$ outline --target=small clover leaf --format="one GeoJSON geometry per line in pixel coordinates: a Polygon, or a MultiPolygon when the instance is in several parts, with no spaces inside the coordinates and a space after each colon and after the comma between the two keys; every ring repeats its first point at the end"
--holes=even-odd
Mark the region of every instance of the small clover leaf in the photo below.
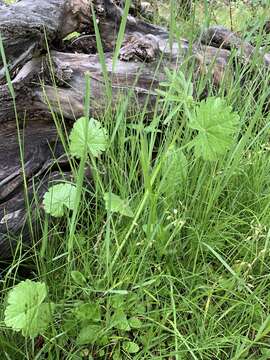
{"type": "Polygon", "coordinates": [[[140,349],[138,345],[135,343],[130,341],[126,341],[123,343],[123,347],[124,351],[128,353],[133,354],[137,353],[140,349]]]}
{"type": "Polygon", "coordinates": [[[132,318],[128,320],[129,324],[129,326],[133,329],[139,329],[141,328],[143,324],[142,324],[141,320],[136,317],[132,317],[132,318]]]}

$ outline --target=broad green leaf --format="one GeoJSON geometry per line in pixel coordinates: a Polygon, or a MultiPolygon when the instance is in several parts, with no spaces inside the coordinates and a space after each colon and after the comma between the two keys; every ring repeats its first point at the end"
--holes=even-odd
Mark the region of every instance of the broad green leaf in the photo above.
{"type": "Polygon", "coordinates": [[[100,122],[92,118],[88,121],[84,116],[76,121],[71,132],[70,137],[70,151],[72,155],[78,158],[82,158],[85,150],[89,154],[94,155],[92,156],[97,157],[106,149],[107,143],[107,134],[106,129],[102,128],[100,122]]]}
{"type": "Polygon", "coordinates": [[[77,285],[84,286],[86,282],[86,280],[84,276],[81,272],[77,271],[72,271],[71,274],[71,276],[73,280],[77,285]]]}
{"type": "Polygon", "coordinates": [[[63,184],[58,184],[51,187],[47,193],[45,193],[43,201],[45,212],[55,217],[60,217],[64,215],[65,208],[70,210],[74,210],[76,197],[76,186],[66,183],[61,183],[63,184]]]}
{"type": "Polygon", "coordinates": [[[142,327],[142,324],[141,320],[136,317],[133,317],[128,320],[130,327],[134,329],[138,329],[142,327]]]}
{"type": "Polygon", "coordinates": [[[201,157],[207,160],[216,160],[221,155],[225,154],[226,151],[229,150],[233,142],[239,120],[239,115],[232,111],[232,107],[227,105],[224,99],[212,97],[209,97],[198,105],[193,112],[193,116],[189,124],[190,128],[199,131],[192,143],[195,149],[195,153],[196,157],[201,157]]]}
{"type": "Polygon", "coordinates": [[[129,341],[127,341],[123,343],[123,347],[124,351],[131,354],[136,353],[139,351],[139,347],[136,343],[129,341]]]}
{"type": "Polygon", "coordinates": [[[128,322],[127,317],[123,310],[119,309],[117,309],[113,315],[111,320],[112,322],[112,326],[117,329],[119,330],[128,331],[131,329],[128,322]]]}
{"type": "Polygon", "coordinates": [[[134,213],[133,212],[129,206],[127,201],[126,200],[122,200],[119,196],[112,193],[105,193],[104,195],[104,199],[107,212],[108,211],[114,212],[129,217],[134,217],[134,213]]]}
{"type": "Polygon", "coordinates": [[[77,344],[80,345],[93,344],[97,341],[100,336],[102,329],[100,325],[98,325],[92,324],[82,328],[77,338],[77,344]]]}
{"type": "Polygon", "coordinates": [[[75,315],[77,319],[82,321],[86,320],[90,320],[94,322],[99,322],[101,319],[101,312],[100,305],[97,303],[85,303],[87,304],[83,304],[77,307],[75,311],[75,315]]]}
{"type": "Polygon", "coordinates": [[[12,289],[8,294],[7,305],[5,312],[5,318],[4,320],[6,325],[16,331],[22,331],[22,333],[25,337],[29,336],[34,337],[44,332],[48,326],[51,320],[51,316],[50,305],[44,302],[47,295],[46,287],[44,283],[36,282],[29,280],[21,282],[12,289]]]}

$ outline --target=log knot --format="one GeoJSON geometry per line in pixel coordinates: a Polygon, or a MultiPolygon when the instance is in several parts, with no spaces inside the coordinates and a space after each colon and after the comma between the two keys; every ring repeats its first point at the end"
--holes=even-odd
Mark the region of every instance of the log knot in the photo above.
{"type": "Polygon", "coordinates": [[[136,61],[140,61],[151,62],[155,60],[160,53],[159,44],[157,39],[154,35],[150,34],[143,36],[140,34],[135,34],[127,38],[123,46],[120,51],[120,60],[125,61],[129,61],[133,60],[136,61]]]}

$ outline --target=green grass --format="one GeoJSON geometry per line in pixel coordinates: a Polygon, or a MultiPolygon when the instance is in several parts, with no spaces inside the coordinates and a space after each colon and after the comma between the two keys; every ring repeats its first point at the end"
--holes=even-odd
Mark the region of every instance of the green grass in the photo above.
{"type": "MultiPolygon", "coordinates": [[[[176,112],[166,125],[166,114],[156,113],[151,120],[156,126],[152,132],[145,132],[144,114],[126,115],[124,100],[113,115],[109,110],[102,121],[110,137],[109,147],[99,160],[90,159],[90,165],[95,169],[94,184],[91,190],[83,188],[83,159],[77,174],[78,194],[76,210],[71,217],[66,217],[65,224],[44,225],[44,233],[41,239],[41,249],[37,246],[23,256],[19,253],[1,279],[1,321],[3,317],[8,291],[28,274],[32,279],[46,283],[49,300],[55,304],[53,322],[41,339],[31,340],[7,328],[2,320],[0,331],[0,359],[166,359],[270,359],[269,281],[270,247],[270,192],[269,117],[263,110],[264,100],[269,97],[269,74],[260,79],[258,70],[251,74],[249,84],[240,87],[242,72],[236,68],[236,81],[227,91],[226,100],[240,116],[240,126],[237,138],[228,153],[217,161],[209,162],[197,157],[184,146],[193,139],[193,134],[187,125],[188,119],[185,112],[176,112]],[[172,187],[164,182],[164,159],[172,144],[182,147],[187,160],[186,176],[182,177],[176,172],[172,187]],[[90,344],[79,345],[78,335],[90,320],[79,318],[75,310],[82,304],[90,304],[100,312],[99,320],[92,322],[102,330],[98,339],[90,344]],[[132,219],[107,211],[104,205],[103,194],[108,190],[128,200],[135,215],[132,219]],[[137,344],[140,351],[129,355],[125,345],[127,341],[137,344]],[[77,281],[73,271],[79,271],[85,280],[77,281]],[[261,89],[259,95],[253,92],[258,81],[261,89]]],[[[209,14],[215,11],[221,20],[224,15],[224,7],[220,11],[210,8],[209,14]]],[[[174,33],[181,31],[173,28],[178,24],[178,19],[171,19],[170,24],[174,33]]],[[[192,19],[185,23],[184,31],[195,27],[192,19]]],[[[261,39],[258,34],[254,41],[260,46],[261,39]]],[[[204,19],[202,11],[195,22],[204,19]]],[[[170,104],[172,113],[177,104],[170,104]]],[[[101,62],[103,58],[102,49],[99,49],[101,62]]],[[[222,96],[224,87],[218,95],[222,96]]]]}

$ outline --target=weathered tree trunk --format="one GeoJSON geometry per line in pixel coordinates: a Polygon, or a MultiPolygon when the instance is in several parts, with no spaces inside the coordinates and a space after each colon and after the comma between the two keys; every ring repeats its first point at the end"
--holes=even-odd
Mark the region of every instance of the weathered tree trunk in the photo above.
{"type": "MultiPolygon", "coordinates": [[[[0,31],[15,94],[14,100],[6,81],[4,64],[0,56],[0,258],[10,257],[14,252],[17,245],[30,245],[35,239],[36,211],[41,209],[41,199],[50,182],[63,176],[70,178],[71,173],[53,121],[52,113],[68,123],[83,115],[83,102],[86,70],[91,76],[91,115],[98,117],[103,114],[107,104],[105,93],[105,80],[96,50],[92,12],[94,10],[98,20],[101,37],[106,54],[106,64],[111,85],[112,99],[112,107],[116,106],[120,98],[127,95],[132,97],[129,110],[134,110],[134,105],[140,109],[144,107],[146,102],[150,112],[155,104],[156,98],[156,90],[165,77],[164,68],[178,69],[186,57],[195,62],[194,72],[204,73],[209,65],[213,82],[217,87],[221,81],[230,56],[230,50],[235,47],[242,50],[241,56],[249,60],[255,50],[248,44],[244,43],[233,34],[221,28],[211,29],[201,37],[201,41],[191,45],[184,39],[178,39],[171,45],[166,30],[130,16],[127,23],[124,43],[120,52],[120,58],[113,72],[112,65],[112,56],[123,10],[110,0],[70,0],[23,0],[11,6],[6,6],[0,0],[0,31]],[[62,40],[69,33],[74,31],[84,32],[80,38],[66,45],[62,40]]],[[[270,63],[266,54],[263,58],[266,66],[270,63]]]]}

